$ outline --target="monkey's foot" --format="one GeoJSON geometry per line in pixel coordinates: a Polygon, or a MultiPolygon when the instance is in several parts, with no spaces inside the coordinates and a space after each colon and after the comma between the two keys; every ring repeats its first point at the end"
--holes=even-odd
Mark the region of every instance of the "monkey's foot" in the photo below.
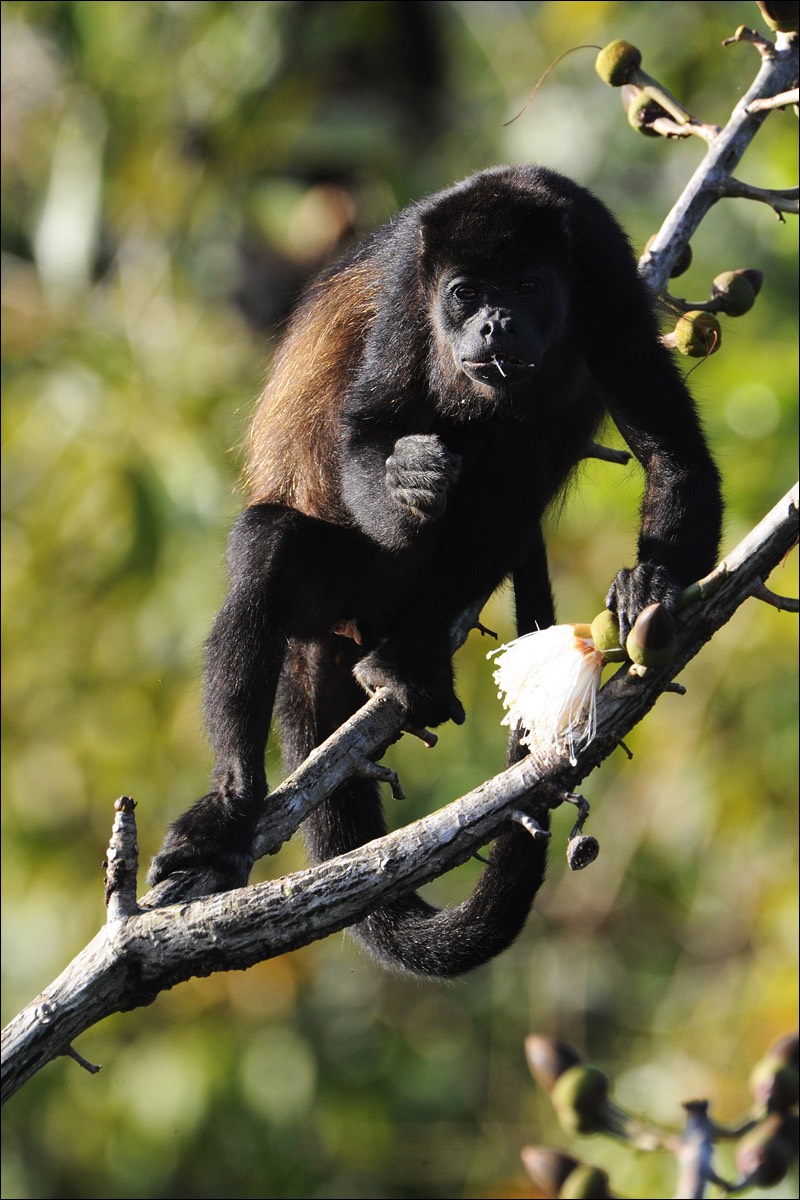
{"type": "Polygon", "coordinates": [[[606,598],[606,606],[618,616],[620,630],[620,642],[623,647],[636,618],[645,607],[658,602],[668,609],[673,608],[681,590],[680,586],[668,569],[658,564],[643,562],[634,567],[621,569],[613,582],[606,598]]]}
{"type": "Polygon", "coordinates": [[[197,897],[246,886],[253,863],[253,855],[233,854],[223,856],[218,854],[212,859],[163,850],[153,859],[148,876],[149,884],[159,887],[159,896],[167,895],[162,885],[169,884],[170,901],[182,898],[197,897]]]}
{"type": "Polygon", "coordinates": [[[171,825],[160,851],[153,860],[148,876],[149,882],[156,886],[168,880],[176,881],[170,892],[175,891],[179,897],[206,895],[245,886],[254,862],[252,849],[256,814],[243,806],[232,805],[230,797],[214,792],[205,796],[171,825]]]}
{"type": "Polygon", "coordinates": [[[465,710],[455,694],[452,683],[452,671],[448,657],[446,669],[436,672],[427,670],[423,687],[408,681],[406,672],[378,651],[372,651],[356,664],[353,672],[356,679],[370,695],[383,686],[392,692],[404,710],[408,725],[416,727],[435,727],[449,720],[462,725],[465,720],[465,710]]]}

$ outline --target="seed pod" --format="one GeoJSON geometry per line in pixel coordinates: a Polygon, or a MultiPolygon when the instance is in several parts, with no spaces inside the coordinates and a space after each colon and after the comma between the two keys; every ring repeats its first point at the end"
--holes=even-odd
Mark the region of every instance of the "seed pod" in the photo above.
{"type": "Polygon", "coordinates": [[[628,105],[626,111],[629,125],[646,136],[659,137],[658,132],[652,128],[653,121],[659,117],[668,115],[661,105],[644,92],[638,91],[628,105]]]}
{"type": "Polygon", "coordinates": [[[595,647],[608,662],[624,662],[628,656],[620,643],[620,636],[619,623],[616,615],[607,609],[605,609],[591,621],[591,637],[595,647]]]}
{"type": "Polygon", "coordinates": [[[547,1038],[541,1035],[532,1034],[525,1038],[525,1051],[529,1067],[536,1082],[549,1093],[558,1078],[568,1070],[582,1063],[581,1057],[568,1045],[555,1039],[547,1038]]]}
{"type": "Polygon", "coordinates": [[[714,314],[697,310],[693,310],[682,315],[679,319],[670,342],[680,353],[693,357],[704,358],[717,351],[721,344],[721,328],[718,320],[714,314]]]}
{"type": "Polygon", "coordinates": [[[670,278],[675,278],[685,273],[689,268],[692,262],[693,254],[690,243],[686,243],[682,248],[670,272],[670,278]]]}
{"type": "Polygon", "coordinates": [[[605,1171],[580,1163],[570,1174],[564,1182],[558,1195],[562,1200],[606,1200],[612,1196],[609,1187],[609,1178],[605,1171]]]}
{"type": "Polygon", "coordinates": [[[590,835],[579,835],[569,840],[567,851],[567,859],[570,869],[574,871],[581,870],[595,861],[599,854],[600,848],[598,840],[590,835]]]}
{"type": "Polygon", "coordinates": [[[800,5],[797,0],[755,0],[769,28],[775,31],[786,32],[794,32],[798,31],[800,20],[800,5]]]}
{"type": "Polygon", "coordinates": [[[615,40],[604,47],[597,56],[595,64],[596,72],[603,81],[613,87],[620,87],[635,80],[634,76],[639,70],[642,60],[642,54],[637,47],[624,40],[615,40]]]}
{"type": "Polygon", "coordinates": [[[557,1079],[551,1091],[551,1099],[555,1111],[564,1129],[570,1133],[588,1134],[607,1131],[611,1124],[608,1100],[609,1090],[609,1078],[598,1068],[585,1063],[570,1068],[557,1079]]]}
{"type": "MultiPolygon", "coordinates": [[[[693,255],[692,249],[690,244],[686,243],[681,249],[675,262],[670,271],[670,278],[677,278],[686,272],[692,263],[693,255]]],[[[651,235],[645,246],[645,252],[649,250],[652,244],[655,239],[655,235],[651,235]]]]}
{"type": "Polygon", "coordinates": [[[521,1152],[522,1161],[530,1177],[542,1193],[555,1196],[561,1196],[561,1188],[565,1181],[580,1164],[575,1158],[547,1147],[535,1146],[525,1146],[521,1152]]]}
{"type": "Polygon", "coordinates": [[[626,641],[627,653],[632,662],[642,667],[659,668],[668,664],[674,656],[676,647],[676,636],[674,623],[668,611],[660,604],[653,604],[648,606],[640,613],[626,641]]]}
{"type": "Polygon", "coordinates": [[[735,275],[745,277],[750,284],[756,297],[760,292],[763,284],[764,276],[761,270],[753,268],[739,268],[734,271],[735,275]]]}
{"type": "Polygon", "coordinates": [[[796,1068],[785,1064],[780,1064],[771,1058],[764,1058],[754,1068],[750,1077],[750,1088],[759,1104],[768,1112],[784,1111],[797,1104],[800,1097],[798,1085],[798,1072],[796,1068]]]}
{"type": "Polygon", "coordinates": [[[800,1077],[798,1073],[798,1034],[794,1033],[783,1036],[772,1045],[764,1058],[755,1064],[750,1077],[750,1088],[757,1102],[766,1112],[779,1112],[794,1107],[800,1099],[800,1077]]]}
{"type": "Polygon", "coordinates": [[[749,311],[755,303],[756,294],[750,281],[745,274],[734,271],[726,271],[715,277],[712,283],[712,297],[718,301],[721,310],[730,316],[739,316],[749,311]]]}
{"type": "Polygon", "coordinates": [[[735,1157],[736,1166],[742,1177],[748,1180],[750,1186],[769,1187],[776,1185],[782,1180],[792,1165],[797,1154],[797,1142],[800,1123],[796,1114],[792,1112],[771,1114],[740,1140],[735,1157]]]}

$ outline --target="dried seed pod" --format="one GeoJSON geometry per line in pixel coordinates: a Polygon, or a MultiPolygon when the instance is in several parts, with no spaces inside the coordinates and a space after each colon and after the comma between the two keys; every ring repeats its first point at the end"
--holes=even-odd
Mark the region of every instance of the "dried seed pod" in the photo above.
{"type": "Polygon", "coordinates": [[[581,870],[595,861],[599,855],[600,849],[598,840],[590,835],[579,835],[570,839],[567,849],[567,859],[570,869],[574,871],[581,870]]]}

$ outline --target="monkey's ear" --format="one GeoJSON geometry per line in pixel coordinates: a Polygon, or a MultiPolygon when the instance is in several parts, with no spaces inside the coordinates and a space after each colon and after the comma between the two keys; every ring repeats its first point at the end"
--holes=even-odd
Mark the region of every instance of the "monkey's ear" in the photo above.
{"type": "Polygon", "coordinates": [[[439,242],[443,236],[452,225],[454,214],[452,204],[448,204],[447,199],[442,198],[435,204],[430,205],[420,213],[419,222],[419,227],[421,242],[423,249],[428,249],[439,242]]]}

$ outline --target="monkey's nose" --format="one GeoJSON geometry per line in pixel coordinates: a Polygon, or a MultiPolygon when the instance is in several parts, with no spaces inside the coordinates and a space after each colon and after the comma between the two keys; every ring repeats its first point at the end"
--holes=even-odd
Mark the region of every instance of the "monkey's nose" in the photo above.
{"type": "Polygon", "coordinates": [[[501,333],[513,333],[513,324],[511,316],[496,313],[489,316],[485,319],[481,327],[481,335],[488,339],[501,333]]]}

